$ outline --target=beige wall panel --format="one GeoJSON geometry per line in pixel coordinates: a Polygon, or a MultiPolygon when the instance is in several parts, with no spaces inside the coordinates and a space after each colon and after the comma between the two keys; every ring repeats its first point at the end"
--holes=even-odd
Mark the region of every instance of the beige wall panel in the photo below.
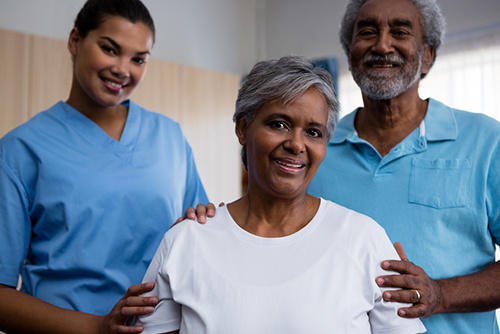
{"type": "Polygon", "coordinates": [[[181,88],[182,114],[179,120],[188,140],[193,148],[199,172],[210,200],[217,203],[221,201],[227,202],[237,198],[241,195],[240,177],[239,146],[233,129],[232,118],[240,77],[236,75],[183,66],[181,66],[181,88]]]}
{"type": "Polygon", "coordinates": [[[0,109],[0,137],[15,127],[25,122],[28,118],[28,75],[29,39],[27,35],[4,30],[0,30],[0,94],[1,98],[0,109]]]}
{"type": "Polygon", "coordinates": [[[71,56],[69,52],[65,41],[36,36],[30,36],[30,48],[29,87],[30,95],[28,109],[30,117],[50,107],[60,100],[64,101],[68,98],[72,79],[72,65],[71,56]]]}
{"type": "Polygon", "coordinates": [[[146,74],[141,84],[139,85],[131,96],[131,99],[135,102],[149,110],[164,114],[175,120],[179,121],[180,111],[179,64],[153,59],[149,59],[148,66],[146,74]]]}

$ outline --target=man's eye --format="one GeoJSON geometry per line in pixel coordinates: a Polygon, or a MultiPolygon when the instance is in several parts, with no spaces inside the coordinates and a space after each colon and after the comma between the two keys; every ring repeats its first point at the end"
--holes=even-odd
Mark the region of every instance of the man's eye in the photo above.
{"type": "Polygon", "coordinates": [[[407,31],[403,30],[397,30],[393,32],[394,35],[399,36],[405,36],[410,34],[407,31]]]}
{"type": "Polygon", "coordinates": [[[366,29],[368,30],[363,30],[358,33],[358,35],[363,37],[367,37],[375,35],[375,31],[374,30],[370,30],[366,29]]]}

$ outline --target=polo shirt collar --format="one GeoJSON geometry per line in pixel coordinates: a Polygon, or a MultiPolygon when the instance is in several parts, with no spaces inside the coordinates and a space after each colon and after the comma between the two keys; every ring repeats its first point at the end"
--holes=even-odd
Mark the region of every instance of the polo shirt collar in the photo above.
{"type": "MultiPolygon", "coordinates": [[[[429,98],[429,103],[427,113],[424,119],[425,127],[425,138],[429,141],[456,140],[458,134],[458,130],[455,117],[451,108],[433,99],[429,98]]],[[[342,118],[336,128],[330,141],[331,144],[339,144],[347,140],[358,143],[359,139],[354,127],[354,122],[356,114],[360,108],[357,108],[356,110],[342,118]]]]}

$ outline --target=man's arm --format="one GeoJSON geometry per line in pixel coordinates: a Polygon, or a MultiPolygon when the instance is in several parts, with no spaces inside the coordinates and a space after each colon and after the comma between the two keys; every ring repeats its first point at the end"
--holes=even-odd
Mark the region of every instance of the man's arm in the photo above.
{"type": "Polygon", "coordinates": [[[109,314],[100,316],[60,308],[21,292],[12,287],[0,284],[0,330],[10,334],[21,333],[32,333],[71,334],[86,333],[139,333],[144,329],[140,326],[126,326],[126,321],[133,316],[152,313],[158,301],[152,297],[138,297],[138,295],[153,290],[154,283],[145,283],[131,286],[109,314]]]}
{"type": "Polygon", "coordinates": [[[500,262],[494,263],[480,272],[468,275],[438,280],[431,279],[423,269],[408,261],[400,243],[394,243],[402,261],[390,260],[382,262],[382,269],[398,272],[402,275],[390,275],[377,277],[376,283],[381,287],[390,287],[404,289],[397,291],[384,291],[384,299],[388,301],[407,303],[413,303],[412,307],[402,308],[398,311],[399,315],[406,318],[427,317],[439,313],[485,312],[494,310],[500,307],[500,286],[499,282],[500,272],[500,262]]]}

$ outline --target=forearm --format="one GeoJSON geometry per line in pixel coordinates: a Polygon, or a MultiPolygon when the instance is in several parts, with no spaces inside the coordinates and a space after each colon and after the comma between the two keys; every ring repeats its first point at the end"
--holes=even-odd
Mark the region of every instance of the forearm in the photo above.
{"type": "Polygon", "coordinates": [[[58,334],[99,333],[100,317],[94,315],[63,309],[52,305],[33,297],[6,286],[0,286],[0,330],[10,334],[21,333],[42,333],[58,334]]]}
{"type": "Polygon", "coordinates": [[[435,313],[479,312],[491,311],[500,308],[500,262],[496,262],[480,272],[469,275],[439,280],[437,282],[441,289],[443,298],[435,313]]]}

